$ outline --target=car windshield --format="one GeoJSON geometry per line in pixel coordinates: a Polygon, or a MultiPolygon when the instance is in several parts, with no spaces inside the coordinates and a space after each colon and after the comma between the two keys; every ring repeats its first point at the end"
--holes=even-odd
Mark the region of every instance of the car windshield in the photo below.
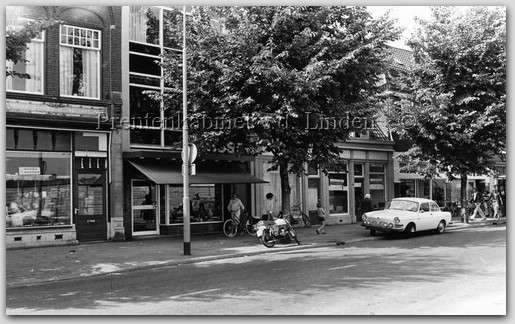
{"type": "Polygon", "coordinates": [[[418,203],[413,201],[401,200],[391,200],[387,208],[387,209],[392,210],[397,210],[410,211],[414,212],[418,211],[418,203]]]}

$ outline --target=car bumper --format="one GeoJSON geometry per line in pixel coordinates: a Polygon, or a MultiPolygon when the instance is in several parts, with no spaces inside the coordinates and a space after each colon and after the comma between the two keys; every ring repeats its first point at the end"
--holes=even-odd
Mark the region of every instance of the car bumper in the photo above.
{"type": "Polygon", "coordinates": [[[366,228],[367,229],[379,231],[384,232],[396,233],[403,232],[404,230],[404,225],[402,224],[397,224],[390,226],[388,225],[390,224],[383,225],[385,224],[366,224],[362,223],[361,226],[366,228]]]}

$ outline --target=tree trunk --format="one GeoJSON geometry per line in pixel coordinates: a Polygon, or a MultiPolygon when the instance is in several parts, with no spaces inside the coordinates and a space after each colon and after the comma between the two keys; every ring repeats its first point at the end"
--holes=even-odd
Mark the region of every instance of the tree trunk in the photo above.
{"type": "Polygon", "coordinates": [[[462,222],[464,222],[468,223],[469,221],[469,215],[467,215],[467,203],[468,205],[467,198],[467,175],[462,173],[460,177],[461,181],[461,216],[462,222]]]}
{"type": "Polygon", "coordinates": [[[284,215],[285,215],[289,212],[290,208],[290,199],[291,187],[289,186],[289,182],[288,163],[282,160],[279,164],[279,171],[281,183],[281,197],[282,195],[281,209],[284,215]]]}

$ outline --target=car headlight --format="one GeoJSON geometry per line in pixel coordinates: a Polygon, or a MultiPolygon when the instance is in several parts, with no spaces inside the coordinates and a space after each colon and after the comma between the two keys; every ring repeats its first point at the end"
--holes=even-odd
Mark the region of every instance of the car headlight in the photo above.
{"type": "Polygon", "coordinates": [[[394,223],[396,224],[400,223],[400,219],[397,217],[394,218],[394,223]]]}
{"type": "Polygon", "coordinates": [[[362,216],[362,221],[365,222],[367,221],[367,216],[365,215],[362,216]]]}

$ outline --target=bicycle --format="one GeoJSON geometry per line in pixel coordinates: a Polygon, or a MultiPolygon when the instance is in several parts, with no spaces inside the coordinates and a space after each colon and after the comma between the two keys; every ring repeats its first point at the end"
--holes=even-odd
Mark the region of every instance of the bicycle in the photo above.
{"type": "MultiPolygon", "coordinates": [[[[233,213],[231,213],[231,218],[225,221],[223,225],[223,229],[224,233],[227,237],[234,237],[237,233],[239,228],[240,229],[250,235],[256,235],[257,231],[255,224],[250,221],[254,218],[248,216],[247,213],[244,213],[245,217],[245,221],[244,222],[240,219],[233,217],[233,213]]],[[[256,222],[257,224],[257,219],[256,222]]]]}
{"type": "Polygon", "coordinates": [[[310,217],[301,210],[300,205],[294,205],[290,208],[290,211],[287,216],[289,220],[292,225],[298,224],[301,219],[304,224],[305,229],[306,228],[310,228],[311,224],[310,217]]]}

